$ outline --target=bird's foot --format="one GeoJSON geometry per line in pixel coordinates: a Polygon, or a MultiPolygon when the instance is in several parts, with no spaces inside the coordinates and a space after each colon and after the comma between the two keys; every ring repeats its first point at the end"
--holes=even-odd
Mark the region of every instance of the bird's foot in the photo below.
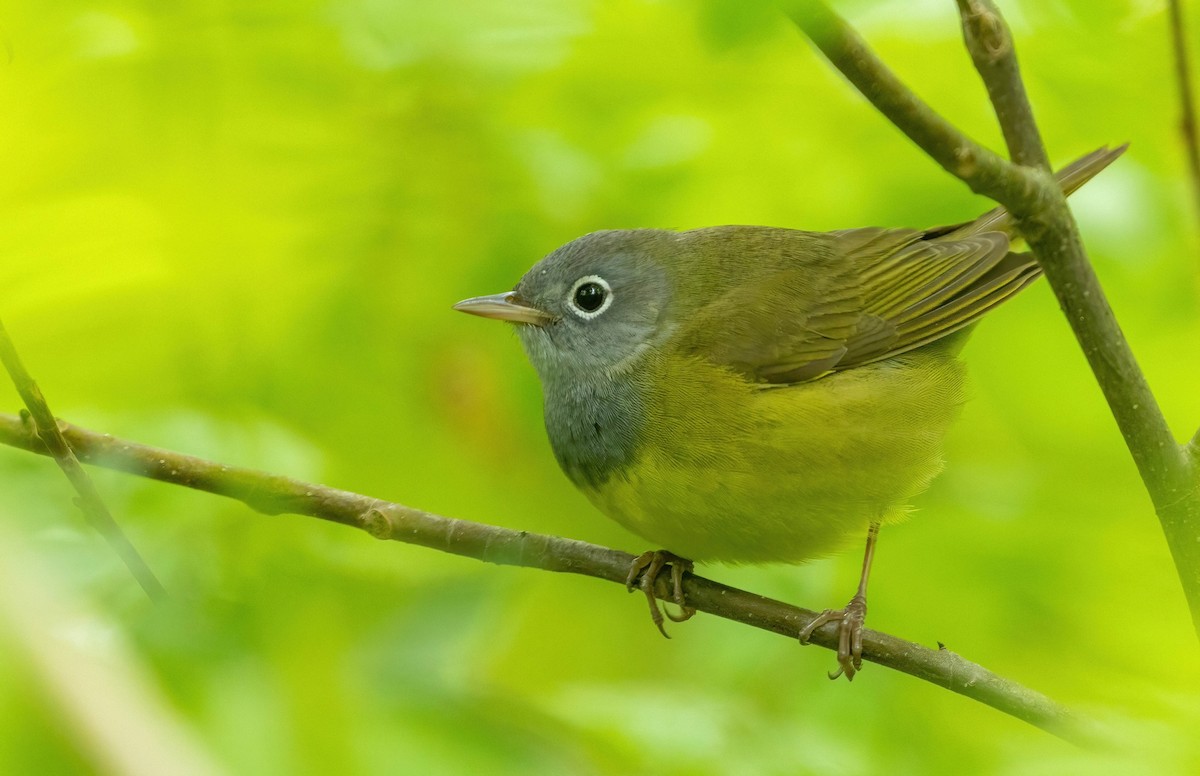
{"type": "Polygon", "coordinates": [[[854,595],[845,608],[838,610],[825,610],[800,631],[798,637],[801,644],[807,644],[815,630],[830,622],[837,622],[838,643],[837,656],[839,669],[828,674],[830,679],[834,680],[843,675],[851,681],[862,666],[862,635],[867,609],[865,594],[854,595]]]}
{"type": "Polygon", "coordinates": [[[690,573],[694,567],[692,561],[682,558],[664,550],[644,552],[634,560],[626,580],[627,591],[632,592],[636,584],[646,596],[649,606],[652,620],[664,637],[669,638],[664,626],[664,614],[674,622],[688,621],[697,611],[686,604],[682,588],[682,580],[684,573],[690,573]],[[660,574],[668,564],[671,570],[671,601],[679,607],[680,612],[676,614],[659,605],[655,592],[655,585],[660,574]]]}

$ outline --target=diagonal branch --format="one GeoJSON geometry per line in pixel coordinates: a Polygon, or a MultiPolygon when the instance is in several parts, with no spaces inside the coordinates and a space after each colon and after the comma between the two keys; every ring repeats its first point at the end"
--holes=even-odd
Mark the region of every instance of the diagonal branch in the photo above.
{"type": "Polygon", "coordinates": [[[1191,182],[1193,190],[1193,203],[1200,211],[1200,142],[1197,137],[1197,129],[1192,82],[1181,0],[1169,0],[1169,15],[1177,85],[1179,90],[1180,108],[1180,130],[1187,153],[1191,182]]]}
{"type": "Polygon", "coordinates": [[[41,391],[24,366],[4,326],[0,322],[0,359],[21,396],[36,427],[36,433],[78,494],[77,502],[89,524],[101,535],[120,558],[150,598],[157,601],[167,597],[163,587],[112,516],[87,472],[83,469],[61,431],[41,391]]]}
{"type": "Polygon", "coordinates": [[[1040,136],[1019,70],[1010,32],[1004,20],[986,0],[957,0],[966,44],[984,83],[997,115],[1012,161],[1018,165],[1050,171],[1051,167],[1040,136]]]}
{"type": "Polygon", "coordinates": [[[1194,626],[1200,636],[1200,504],[1187,454],[1175,440],[1123,334],[1084,251],[1078,230],[1062,193],[1045,164],[1046,157],[1020,78],[1011,36],[992,0],[959,0],[967,46],[993,100],[1010,151],[1019,164],[1008,162],[961,133],[904,86],[846,23],[819,0],[793,0],[790,17],[837,68],[870,100],[875,107],[948,171],[965,182],[973,191],[989,196],[1007,208],[1036,255],[1099,384],[1153,502],[1191,611],[1194,626]]]}
{"type": "Polygon", "coordinates": [[[1029,196],[1038,190],[1035,177],[1014,169],[1005,159],[972,139],[944,119],[900,81],[874,53],[851,27],[819,0],[793,0],[789,6],[789,16],[844,76],[887,118],[948,172],[965,182],[975,192],[1000,200],[1029,196]],[[1003,197],[995,196],[995,192],[1003,192],[1003,197]]]}
{"type": "MultiPolygon", "coordinates": [[[[225,465],[84,430],[59,422],[62,434],[84,462],[236,499],[265,514],[291,513],[309,516],[361,529],[378,538],[404,542],[493,563],[585,575],[624,585],[633,555],[582,542],[444,517],[379,499],[247,469],[225,465]]],[[[864,631],[864,659],[909,674],[988,705],[1067,740],[1087,745],[1099,741],[1099,735],[1092,725],[1041,694],[995,674],[942,647],[932,649],[873,630],[864,631]]],[[[684,589],[689,605],[707,613],[792,638],[818,614],[688,574],[684,589]]],[[[49,456],[46,444],[17,416],[0,414],[0,443],[49,456]]],[[[812,642],[836,650],[837,636],[833,624],[815,631],[812,642]]],[[[656,594],[664,600],[672,600],[666,581],[661,579],[656,594]]]]}

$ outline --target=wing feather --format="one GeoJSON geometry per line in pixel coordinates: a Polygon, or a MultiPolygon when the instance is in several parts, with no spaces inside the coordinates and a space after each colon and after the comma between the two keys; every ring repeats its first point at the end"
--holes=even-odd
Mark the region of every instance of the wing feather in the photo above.
{"type": "MultiPolygon", "coordinates": [[[[673,342],[682,352],[727,366],[767,385],[802,382],[893,357],[935,342],[967,327],[1037,279],[1042,272],[1031,254],[1011,251],[1010,241],[1016,238],[1011,217],[999,207],[971,222],[928,230],[868,228],[822,233],[748,226],[717,227],[680,233],[677,273],[685,287],[683,297],[706,300],[686,320],[673,342]]],[[[1057,178],[1068,195],[1123,153],[1123,147],[1095,151],[1058,172],[1057,178]]]]}

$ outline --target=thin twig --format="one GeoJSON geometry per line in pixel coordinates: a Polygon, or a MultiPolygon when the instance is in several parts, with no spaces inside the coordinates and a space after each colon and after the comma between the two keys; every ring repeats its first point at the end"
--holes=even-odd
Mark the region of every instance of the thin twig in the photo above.
{"type": "Polygon", "coordinates": [[[995,20],[966,19],[968,45],[991,94],[1003,96],[996,112],[1016,157],[1037,162],[1037,168],[1012,164],[965,136],[908,90],[842,19],[819,0],[794,0],[790,16],[828,59],[890,120],[942,166],[976,191],[998,201],[1012,213],[1022,234],[1033,249],[1091,367],[1151,497],[1174,560],[1196,631],[1200,636],[1200,497],[1195,492],[1187,455],[1174,438],[1105,297],[1084,250],[1077,229],[1058,184],[1038,160],[1045,157],[1036,128],[1021,125],[1033,121],[1015,63],[1015,46],[993,3],[983,0],[960,3],[973,13],[995,16],[995,20]],[[987,45],[969,31],[977,27],[987,28],[987,45]],[[1008,65],[994,61],[1005,56],[1013,59],[1008,65]]]}
{"type": "Polygon", "coordinates": [[[1007,160],[969,137],[947,121],[903,84],[899,79],[874,53],[848,24],[819,0],[793,0],[789,6],[789,15],[793,21],[843,75],[890,121],[947,171],[964,182],[975,192],[1003,201],[993,193],[1002,188],[1006,199],[1029,195],[1037,189],[1037,180],[1031,175],[1014,174],[1007,160]]]}
{"type": "Polygon", "coordinates": [[[966,44],[981,75],[997,115],[1012,161],[1020,165],[1050,171],[1051,167],[1039,133],[1018,67],[1010,31],[999,13],[993,13],[989,3],[978,0],[957,0],[966,44]]]}
{"type": "MultiPolygon", "coordinates": [[[[91,432],[62,423],[61,432],[84,462],[236,499],[265,514],[293,513],[322,519],[365,530],[377,538],[404,542],[493,563],[585,575],[624,585],[633,555],[587,543],[444,517],[379,499],[247,469],[220,464],[91,432]]],[[[873,630],[864,631],[864,659],[909,674],[978,701],[1069,741],[1091,745],[1102,740],[1094,726],[1041,694],[995,674],[943,648],[932,649],[873,630]]],[[[792,638],[818,614],[688,574],[683,588],[689,605],[708,613],[792,638]]],[[[44,443],[16,416],[0,414],[0,443],[41,454],[49,454],[44,443]]],[[[811,641],[831,650],[838,646],[834,624],[817,629],[811,641]]],[[[665,579],[655,592],[665,601],[672,598],[665,579]]]]}
{"type": "Polygon", "coordinates": [[[1180,130],[1188,158],[1190,176],[1193,190],[1193,203],[1200,217],[1200,141],[1197,137],[1197,129],[1190,65],[1181,0],[1169,0],[1168,7],[1177,83],[1179,91],[1180,109],[1180,130]]]}
{"type": "Polygon", "coordinates": [[[89,523],[101,535],[120,558],[149,597],[156,602],[167,596],[163,587],[112,516],[87,472],[83,469],[61,431],[56,420],[39,388],[24,366],[5,327],[0,322],[0,359],[23,400],[36,427],[36,433],[78,494],[77,503],[89,523]]]}

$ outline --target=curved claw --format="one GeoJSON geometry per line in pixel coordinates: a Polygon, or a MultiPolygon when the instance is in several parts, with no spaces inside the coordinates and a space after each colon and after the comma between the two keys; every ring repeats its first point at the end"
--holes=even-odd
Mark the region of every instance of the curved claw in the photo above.
{"type": "Polygon", "coordinates": [[[663,550],[645,552],[634,560],[626,579],[627,591],[632,592],[636,583],[647,598],[652,620],[659,631],[665,638],[670,638],[664,627],[664,615],[674,622],[682,622],[688,620],[696,613],[695,609],[687,605],[683,594],[682,581],[684,573],[692,572],[693,562],[663,550]],[[676,614],[659,606],[654,590],[659,575],[667,564],[671,567],[672,602],[679,606],[680,612],[676,614]]]}
{"type": "Polygon", "coordinates": [[[808,644],[813,633],[816,629],[830,622],[838,622],[838,642],[837,655],[839,670],[827,673],[830,679],[835,680],[844,674],[849,682],[862,667],[863,632],[867,609],[865,595],[855,595],[843,610],[825,610],[800,631],[798,637],[801,644],[808,644]]]}

